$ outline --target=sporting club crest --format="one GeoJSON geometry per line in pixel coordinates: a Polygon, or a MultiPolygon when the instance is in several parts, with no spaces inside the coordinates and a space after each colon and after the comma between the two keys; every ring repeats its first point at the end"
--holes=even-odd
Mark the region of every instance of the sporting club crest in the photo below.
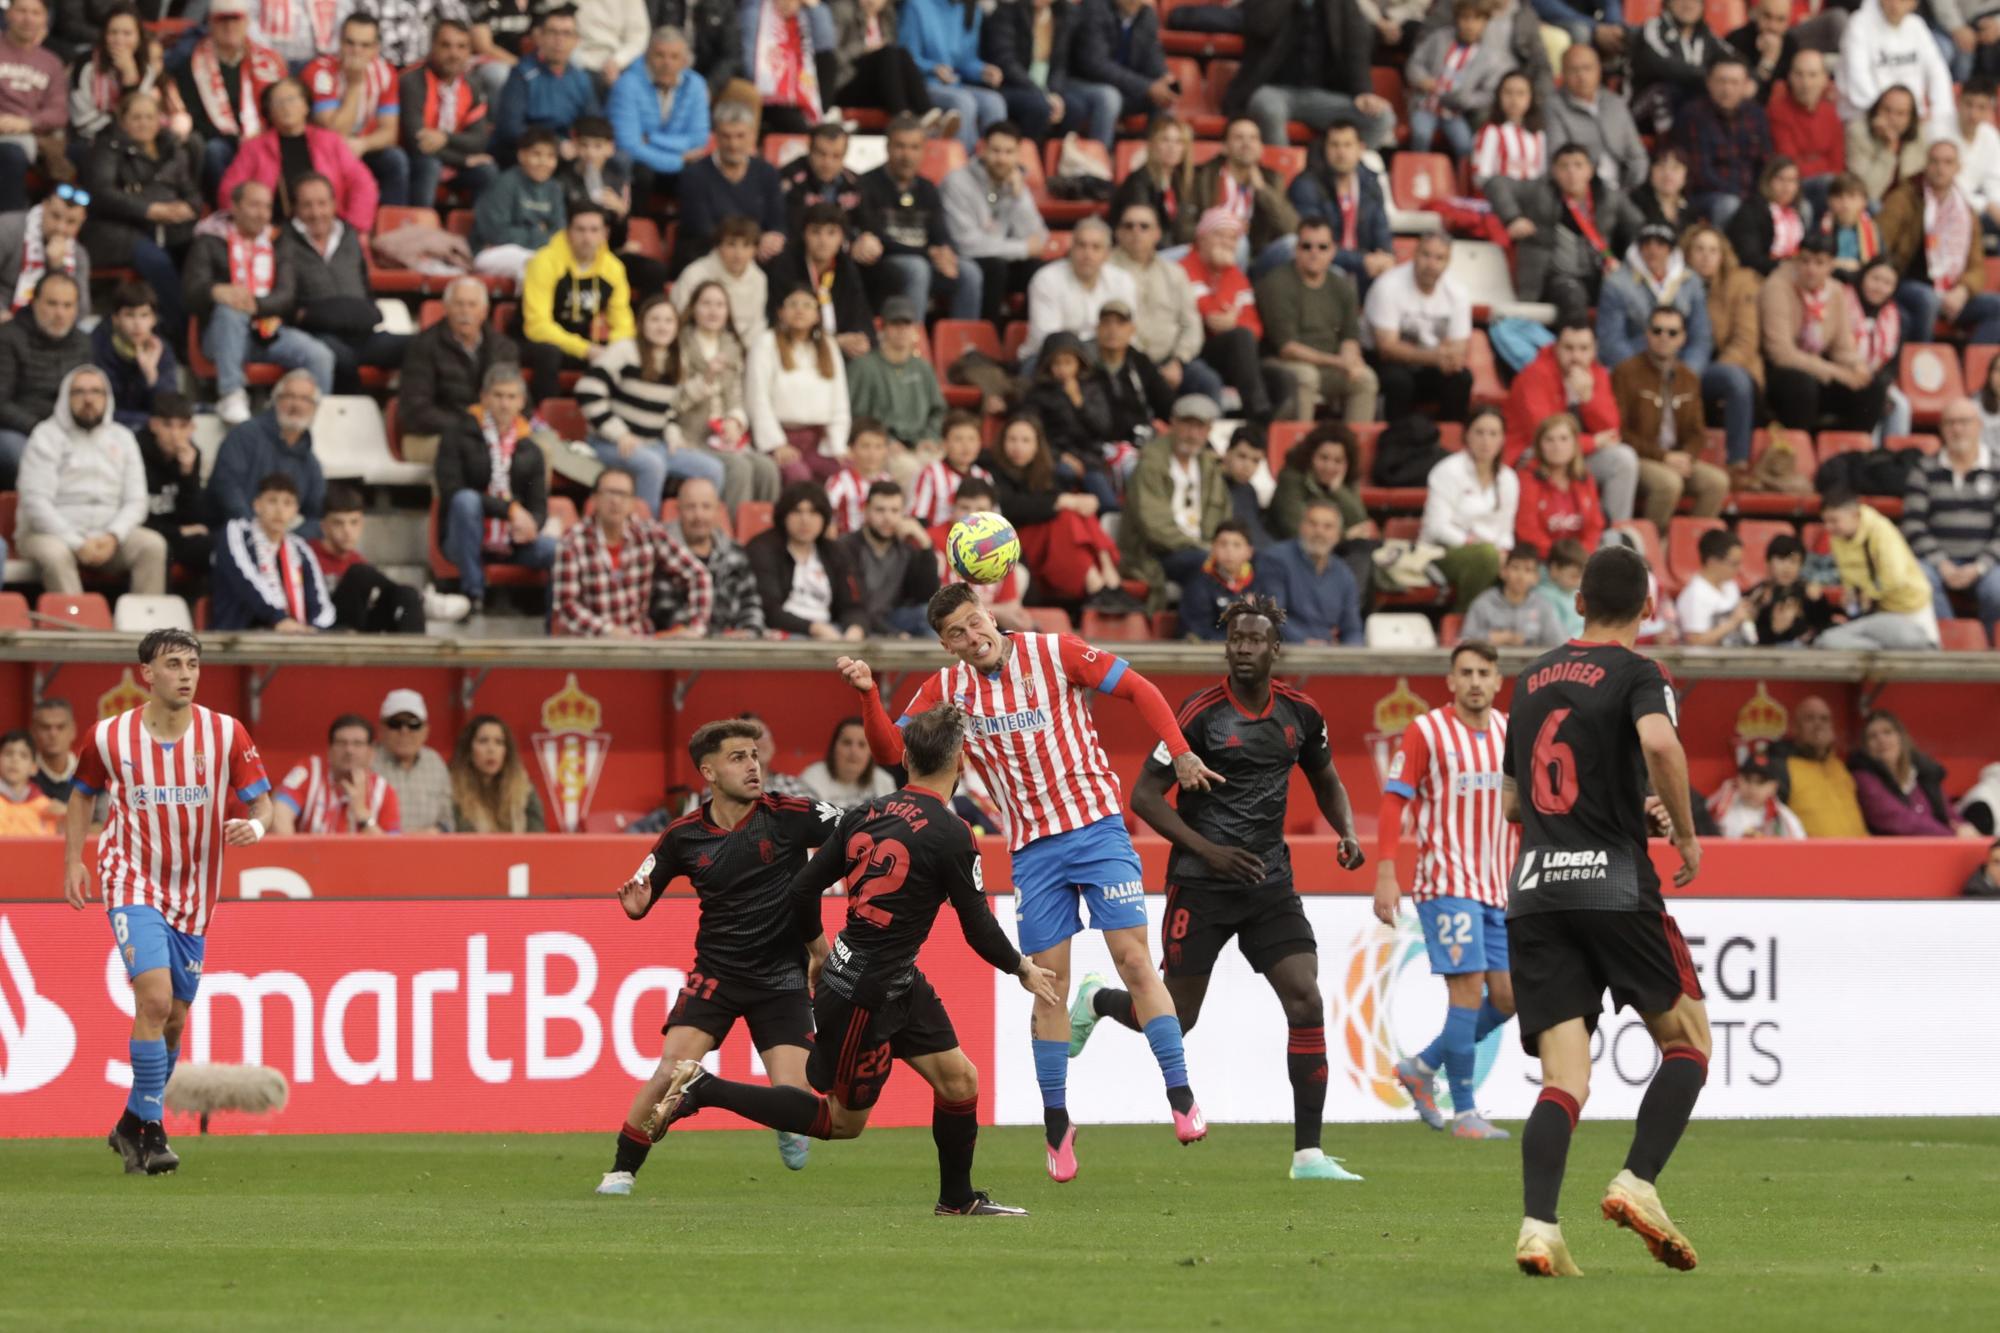
{"type": "Polygon", "coordinates": [[[123,671],[119,682],[100,696],[97,703],[99,720],[106,720],[145,705],[151,696],[134,678],[132,667],[126,667],[123,671]]]}
{"type": "Polygon", "coordinates": [[[1374,730],[1366,736],[1374,762],[1379,787],[1384,787],[1399,774],[1396,763],[1400,755],[1400,744],[1403,732],[1415,718],[1430,710],[1430,705],[1410,689],[1407,678],[1399,677],[1393,690],[1376,703],[1373,714],[1374,730]]]}
{"type": "Polygon", "coordinates": [[[543,702],[541,713],[542,729],[531,738],[550,799],[550,807],[565,832],[577,832],[583,824],[613,738],[601,730],[602,706],[596,699],[581,690],[575,673],[569,673],[562,688],[543,702]]]}

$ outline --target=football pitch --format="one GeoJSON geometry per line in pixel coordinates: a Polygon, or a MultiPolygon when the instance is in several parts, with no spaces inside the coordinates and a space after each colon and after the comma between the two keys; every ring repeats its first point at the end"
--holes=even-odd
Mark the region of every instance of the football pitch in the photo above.
{"type": "Polygon", "coordinates": [[[1630,1124],[1584,1119],[1564,1189],[1564,1226],[1584,1281],[1528,1281],[1510,1263],[1519,1212],[1518,1145],[1459,1143],[1414,1125],[1328,1126],[1328,1147],[1369,1178],[1358,1185],[1288,1181],[1289,1127],[1216,1125],[1206,1143],[1182,1149],[1165,1126],[1084,1128],[1078,1181],[1058,1188],[1044,1177],[1037,1129],[982,1129],[976,1182],[1030,1218],[935,1218],[933,1148],[926,1130],[874,1131],[855,1143],[817,1144],[805,1173],[786,1172],[769,1133],[688,1132],[656,1149],[632,1198],[594,1197],[611,1136],[181,1137],[178,1176],[128,1179],[102,1141],[0,1141],[0,1328],[408,1328],[555,1329],[1070,1328],[1643,1329],[1996,1327],[2000,1312],[2000,1120],[1823,1120],[1696,1122],[1662,1182],[1663,1197],[1702,1255],[1698,1272],[1677,1275],[1651,1262],[1639,1240],[1597,1219],[1597,1195],[1621,1163],[1630,1124]]]}

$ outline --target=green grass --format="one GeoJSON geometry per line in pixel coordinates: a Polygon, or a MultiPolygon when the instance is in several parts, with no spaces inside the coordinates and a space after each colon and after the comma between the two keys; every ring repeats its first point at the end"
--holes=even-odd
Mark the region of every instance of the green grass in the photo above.
{"type": "Polygon", "coordinates": [[[1289,1128],[1217,1126],[1208,1143],[1182,1150],[1163,1126],[1086,1129],[1079,1180],[1057,1188],[1042,1175],[1038,1131],[984,1130],[977,1183],[1034,1213],[1029,1219],[934,1219],[934,1153],[925,1131],[883,1131],[846,1144],[816,1144],[806,1173],[785,1172],[766,1133],[685,1133],[657,1150],[631,1199],[593,1197],[610,1136],[182,1138],[185,1166],[174,1178],[126,1178],[102,1141],[0,1141],[0,1328],[786,1328],[1359,1328],[1610,1330],[1991,1328],[2000,1321],[2000,1123],[1989,1119],[1696,1123],[1663,1182],[1665,1199],[1702,1254],[1701,1270],[1682,1276],[1652,1264],[1638,1239],[1596,1219],[1597,1194],[1620,1164],[1630,1126],[1586,1119],[1574,1146],[1565,1198],[1567,1234],[1586,1281],[1528,1282],[1509,1262],[1520,1210],[1516,1144],[1459,1144],[1412,1125],[1328,1128],[1328,1145],[1369,1178],[1359,1186],[1288,1181],[1289,1128]]]}

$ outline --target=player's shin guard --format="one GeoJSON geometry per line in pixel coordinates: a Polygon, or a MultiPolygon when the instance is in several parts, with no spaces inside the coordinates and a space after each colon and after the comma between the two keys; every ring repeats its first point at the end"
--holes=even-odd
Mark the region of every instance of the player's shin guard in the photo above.
{"type": "Polygon", "coordinates": [[[1684,1131],[1706,1079],[1708,1064],[1707,1057],[1693,1047],[1671,1046],[1664,1049],[1661,1064],[1645,1094],[1636,1119],[1634,1137],[1625,1162],[1626,1169],[1643,1181],[1653,1183],[1673,1152],[1684,1131]]]}
{"type": "Polygon", "coordinates": [[[1328,1067],[1323,1026],[1289,1028],[1287,1066],[1294,1102],[1295,1132],[1295,1152],[1320,1147],[1324,1106],[1327,1090],[1328,1067]]]}
{"type": "Polygon", "coordinates": [[[1557,1209],[1570,1141],[1581,1110],[1575,1098],[1559,1088],[1544,1087],[1521,1134],[1525,1216],[1548,1223],[1558,1222],[1557,1209]]]}
{"type": "Polygon", "coordinates": [[[626,1121],[617,1135],[613,1171],[636,1174],[642,1167],[653,1143],[645,1130],[626,1121]]]}
{"type": "Polygon", "coordinates": [[[1453,1112],[1460,1113],[1475,1109],[1473,1083],[1476,1059],[1476,1036],[1479,1011],[1473,1008],[1452,1006],[1448,1011],[1442,1036],[1444,1068],[1450,1090],[1453,1112]]]}
{"type": "Polygon", "coordinates": [[[1498,1009],[1490,999],[1484,1001],[1479,1011],[1474,1036],[1475,1045],[1493,1031],[1505,1025],[1511,1017],[1498,1009]]]}
{"type": "Polygon", "coordinates": [[[1188,1086],[1182,1031],[1177,1015],[1164,1014],[1147,1021],[1142,1028],[1162,1073],[1168,1099],[1173,1111],[1186,1114],[1194,1105],[1193,1095],[1188,1086]]]}
{"type": "Polygon", "coordinates": [[[801,1088],[778,1085],[757,1085],[705,1078],[700,1085],[700,1105],[730,1111],[770,1128],[820,1139],[831,1138],[830,1108],[825,1099],[801,1088]]]}
{"type": "Polygon", "coordinates": [[[161,1121],[164,1110],[164,1093],[169,1067],[169,1060],[164,1040],[157,1038],[145,1040],[134,1038],[129,1041],[129,1056],[132,1073],[132,1085],[126,1109],[142,1121],[161,1121]]]}
{"type": "Polygon", "coordinates": [[[1046,1138],[1050,1147],[1058,1147],[1070,1123],[1066,1107],[1066,1079],[1068,1059],[1068,1045],[1066,1041],[1034,1038],[1032,1044],[1037,1079],[1044,1106],[1046,1138]]]}
{"type": "Polygon", "coordinates": [[[1106,987],[1098,990],[1092,997],[1092,1008],[1099,1017],[1110,1019],[1135,1031],[1142,1031],[1141,1025],[1137,1020],[1132,997],[1129,991],[1106,987]]]}
{"type": "Polygon", "coordinates": [[[962,1207],[973,1198],[971,1175],[977,1136],[977,1096],[961,1101],[948,1101],[940,1095],[934,1098],[933,1133],[939,1161],[940,1183],[939,1204],[952,1208],[962,1207]]]}

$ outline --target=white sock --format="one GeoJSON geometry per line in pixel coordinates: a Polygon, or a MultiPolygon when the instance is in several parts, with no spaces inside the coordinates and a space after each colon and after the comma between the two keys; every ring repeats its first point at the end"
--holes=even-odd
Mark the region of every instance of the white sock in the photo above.
{"type": "Polygon", "coordinates": [[[1296,1166],[1306,1165],[1323,1159],[1325,1155],[1322,1148],[1314,1147],[1295,1151],[1292,1163],[1296,1166]]]}

